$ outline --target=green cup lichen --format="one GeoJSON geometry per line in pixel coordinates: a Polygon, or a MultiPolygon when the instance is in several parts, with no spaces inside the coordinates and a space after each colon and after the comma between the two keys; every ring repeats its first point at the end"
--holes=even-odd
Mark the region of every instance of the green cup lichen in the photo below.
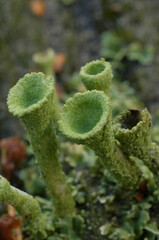
{"type": "Polygon", "coordinates": [[[44,180],[53,200],[55,212],[56,215],[61,217],[74,215],[75,211],[75,205],[71,195],[70,189],[66,183],[65,175],[64,174],[59,160],[58,151],[58,147],[57,138],[55,133],[55,129],[53,121],[54,109],[54,97],[55,91],[53,82],[53,78],[49,76],[47,77],[42,73],[30,73],[32,74],[27,74],[21,79],[18,82],[10,91],[8,97],[8,106],[9,110],[13,115],[18,117],[24,123],[27,133],[38,163],[43,180],[44,180]]]}
{"type": "MultiPolygon", "coordinates": [[[[139,187],[141,182],[148,181],[153,185],[154,183],[154,176],[157,176],[158,166],[159,147],[151,141],[151,129],[152,123],[150,115],[146,108],[144,111],[133,110],[129,110],[119,115],[114,121],[112,120],[111,101],[109,97],[110,85],[112,77],[111,65],[103,59],[88,63],[81,69],[80,76],[88,91],[76,94],[71,98],[67,100],[60,115],[59,123],[59,127],[62,134],[75,143],[87,145],[88,147],[92,148],[105,168],[111,172],[126,190],[136,191],[139,187]]],[[[50,59],[47,64],[50,70],[44,67],[43,69],[47,75],[47,77],[42,73],[36,73],[26,74],[10,91],[8,97],[8,107],[10,112],[21,120],[25,126],[27,133],[38,163],[42,177],[52,197],[55,216],[54,220],[58,220],[62,217],[62,221],[69,223],[67,227],[72,225],[76,215],[75,204],[72,196],[59,160],[58,145],[53,117],[55,113],[55,90],[54,81],[52,77],[50,59]]],[[[33,238],[36,239],[52,238],[53,228],[47,232],[44,221],[45,217],[41,213],[39,205],[37,201],[29,195],[11,186],[8,181],[0,176],[0,202],[7,202],[14,206],[19,214],[22,215],[33,238]]],[[[42,55],[40,62],[42,63],[42,55]]]]}
{"type": "Polygon", "coordinates": [[[116,129],[115,134],[116,138],[120,143],[120,147],[123,153],[128,157],[133,156],[143,160],[145,164],[149,167],[151,171],[156,172],[158,168],[157,165],[156,158],[159,157],[157,149],[158,147],[156,144],[152,143],[151,134],[152,122],[151,117],[147,109],[146,109],[142,111],[136,110],[128,110],[122,113],[116,117],[115,121],[116,125],[116,129]],[[156,149],[155,151],[155,146],[153,145],[156,145],[156,149]]]}
{"type": "Polygon", "coordinates": [[[59,125],[60,130],[66,137],[75,142],[80,144],[84,144],[92,148],[101,160],[105,167],[109,169],[116,177],[117,179],[121,181],[126,188],[132,188],[136,187],[138,182],[140,178],[138,169],[134,166],[132,162],[125,157],[120,150],[114,136],[113,131],[113,127],[111,117],[111,110],[110,101],[108,97],[103,92],[94,90],[83,93],[78,93],[74,95],[74,97],[67,100],[64,106],[60,116],[59,125]]]}
{"type": "Polygon", "coordinates": [[[88,90],[95,90],[93,89],[104,91],[106,95],[107,94],[109,95],[110,90],[110,86],[112,78],[113,77],[110,63],[105,61],[103,58],[102,60],[98,60],[87,63],[86,65],[82,67],[80,73],[80,77],[83,83],[88,90]]]}
{"type": "Polygon", "coordinates": [[[63,133],[71,139],[74,140],[81,142],[79,143],[83,143],[87,142],[96,132],[96,134],[102,130],[107,119],[108,103],[107,105],[108,99],[102,92],[100,92],[95,90],[93,91],[88,91],[84,93],[78,93],[74,95],[74,97],[69,99],[64,106],[59,123],[60,129],[63,133]],[[103,97],[105,101],[103,101],[103,97]]]}
{"type": "Polygon", "coordinates": [[[41,71],[47,75],[49,75],[54,76],[53,67],[53,65],[55,57],[55,53],[53,49],[50,48],[46,49],[46,50],[42,52],[38,52],[34,54],[32,60],[33,58],[33,61],[37,66],[38,67],[42,70],[41,71]]]}
{"type": "Polygon", "coordinates": [[[52,118],[49,116],[52,116],[54,112],[53,97],[54,99],[54,91],[55,91],[52,77],[47,77],[41,73],[33,73],[31,74],[27,74],[17,82],[17,84],[9,91],[8,100],[8,106],[10,113],[19,118],[20,118],[25,125],[26,129],[29,128],[29,132],[31,131],[35,132],[39,132],[43,131],[46,127],[48,123],[52,118]]]}

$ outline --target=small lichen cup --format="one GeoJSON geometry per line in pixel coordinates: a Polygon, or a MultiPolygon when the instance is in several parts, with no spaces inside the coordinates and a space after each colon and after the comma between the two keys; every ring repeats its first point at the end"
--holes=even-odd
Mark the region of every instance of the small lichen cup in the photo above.
{"type": "Polygon", "coordinates": [[[109,62],[107,62],[103,59],[94,61],[88,63],[82,67],[80,73],[80,77],[83,83],[88,90],[97,90],[104,91],[106,95],[109,95],[110,93],[110,87],[111,81],[113,76],[111,66],[109,62]]]}
{"type": "Polygon", "coordinates": [[[10,112],[15,116],[19,118],[24,123],[27,133],[38,163],[43,180],[44,180],[53,200],[54,210],[55,215],[61,217],[70,216],[74,215],[75,211],[75,204],[71,195],[70,189],[66,182],[65,175],[62,169],[59,159],[57,138],[53,121],[54,109],[54,97],[55,91],[53,82],[53,78],[50,76],[46,76],[42,73],[30,73],[32,74],[27,74],[21,79],[17,83],[9,92],[8,97],[8,107],[10,112]]]}
{"type": "Polygon", "coordinates": [[[32,58],[34,63],[38,66],[36,67],[40,67],[41,70],[44,74],[54,76],[53,67],[53,65],[55,57],[55,53],[53,49],[49,48],[44,51],[35,53],[32,58]]]}
{"type": "Polygon", "coordinates": [[[67,100],[60,115],[59,128],[63,135],[64,135],[71,140],[79,144],[84,144],[90,147],[94,150],[96,154],[101,160],[104,166],[112,172],[118,180],[122,182],[124,186],[128,188],[132,188],[136,186],[139,180],[139,174],[138,169],[136,169],[132,162],[125,158],[125,157],[119,149],[114,137],[113,128],[111,117],[111,110],[109,98],[101,91],[94,90],[83,93],[78,93],[74,95],[74,97],[67,100]]]}

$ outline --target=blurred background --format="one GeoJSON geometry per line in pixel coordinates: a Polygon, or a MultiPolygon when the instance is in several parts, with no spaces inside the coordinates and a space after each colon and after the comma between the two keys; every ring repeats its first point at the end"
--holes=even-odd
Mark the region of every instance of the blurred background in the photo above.
{"type": "Polygon", "coordinates": [[[40,71],[35,64],[32,59],[33,54],[40,51],[44,51],[48,48],[52,48],[56,54],[53,69],[55,73],[59,99],[64,102],[70,92],[82,91],[82,87],[80,84],[78,74],[81,66],[90,61],[95,59],[104,58],[112,63],[115,84],[112,92],[115,100],[114,105],[116,113],[126,107],[130,107],[147,106],[151,112],[154,120],[154,125],[158,121],[159,91],[159,33],[158,29],[159,23],[159,1],[157,0],[84,0],[13,0],[11,1],[1,0],[0,5],[0,138],[16,135],[20,136],[24,133],[19,122],[8,113],[6,102],[7,95],[9,90],[24,74],[34,71],[40,71]]]}

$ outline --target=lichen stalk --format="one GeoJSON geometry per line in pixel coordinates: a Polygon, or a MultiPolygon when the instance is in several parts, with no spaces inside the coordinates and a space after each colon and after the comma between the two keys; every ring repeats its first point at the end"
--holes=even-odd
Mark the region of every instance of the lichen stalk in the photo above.
{"type": "Polygon", "coordinates": [[[54,104],[53,102],[55,89],[54,88],[53,81],[52,77],[47,77],[41,73],[33,73],[27,74],[10,90],[8,97],[8,104],[9,110],[13,115],[18,117],[22,121],[25,126],[27,133],[38,163],[43,180],[44,180],[52,198],[54,207],[55,215],[61,217],[70,216],[74,215],[75,211],[75,205],[71,195],[70,189],[66,182],[65,175],[63,172],[59,159],[58,153],[57,138],[55,132],[55,128],[52,120],[54,113],[54,104]]]}
{"type": "Polygon", "coordinates": [[[158,164],[156,160],[159,157],[158,152],[158,146],[154,143],[152,143],[151,134],[152,122],[151,117],[147,109],[142,110],[144,111],[134,110],[128,110],[122,113],[115,119],[116,127],[115,135],[116,139],[120,142],[120,147],[123,153],[128,157],[133,156],[143,160],[144,163],[149,167],[151,171],[156,172],[158,168],[157,166],[158,164]]]}
{"type": "Polygon", "coordinates": [[[113,76],[111,66],[109,62],[107,62],[103,59],[94,61],[88,63],[82,67],[80,73],[80,77],[83,83],[88,90],[97,90],[104,91],[106,95],[109,95],[110,93],[110,87],[111,81],[113,76]]]}
{"type": "Polygon", "coordinates": [[[111,115],[111,110],[109,98],[103,92],[94,90],[83,93],[74,94],[74,97],[67,100],[63,108],[62,112],[60,116],[59,126],[60,130],[66,137],[75,142],[80,144],[84,144],[90,147],[94,150],[96,154],[101,160],[104,166],[112,172],[119,181],[123,183],[124,187],[131,189],[137,187],[140,177],[139,171],[133,163],[123,155],[119,148],[114,136],[111,115]]]}
{"type": "Polygon", "coordinates": [[[43,73],[49,76],[54,76],[53,65],[55,58],[55,53],[53,49],[50,48],[46,49],[46,50],[42,52],[38,52],[33,55],[33,61],[37,66],[38,67],[40,68],[43,73]]]}
{"type": "Polygon", "coordinates": [[[46,224],[45,226],[46,219],[44,215],[42,213],[38,202],[30,195],[10,185],[10,184],[4,177],[0,176],[0,202],[7,203],[15,207],[15,208],[19,215],[23,217],[23,221],[26,226],[27,231],[35,237],[39,237],[40,239],[44,239],[46,236],[46,224]]]}

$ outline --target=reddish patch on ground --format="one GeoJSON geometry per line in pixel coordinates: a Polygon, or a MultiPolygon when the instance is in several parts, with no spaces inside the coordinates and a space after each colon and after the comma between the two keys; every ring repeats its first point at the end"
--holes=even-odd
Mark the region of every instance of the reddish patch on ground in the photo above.
{"type": "Polygon", "coordinates": [[[8,215],[4,215],[1,219],[0,217],[0,240],[17,240],[14,235],[14,230],[22,226],[22,223],[20,219],[15,219],[17,218],[8,215]]]}
{"type": "Polygon", "coordinates": [[[26,155],[26,145],[17,137],[10,137],[12,138],[7,138],[0,141],[1,154],[2,170],[3,173],[6,178],[9,179],[14,171],[21,161],[26,155]]]}

